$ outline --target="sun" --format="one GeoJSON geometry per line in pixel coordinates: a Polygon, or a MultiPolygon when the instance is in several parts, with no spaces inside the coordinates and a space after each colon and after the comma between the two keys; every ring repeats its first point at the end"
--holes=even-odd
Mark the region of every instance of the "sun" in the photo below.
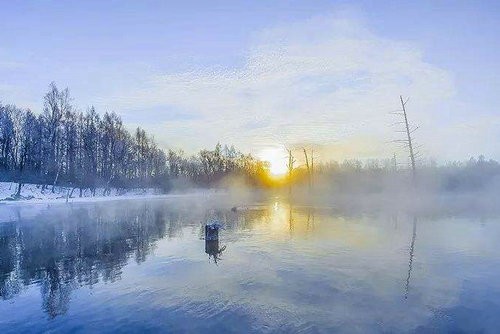
{"type": "Polygon", "coordinates": [[[284,148],[278,147],[271,147],[262,150],[257,156],[264,161],[269,162],[270,166],[270,173],[275,176],[281,176],[287,173],[286,157],[286,153],[284,148]]]}

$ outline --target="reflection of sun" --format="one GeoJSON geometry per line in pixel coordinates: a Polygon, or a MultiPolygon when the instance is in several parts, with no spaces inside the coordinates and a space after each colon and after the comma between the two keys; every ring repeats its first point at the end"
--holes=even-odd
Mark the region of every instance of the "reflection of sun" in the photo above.
{"type": "Polygon", "coordinates": [[[267,148],[261,151],[257,156],[264,161],[269,162],[270,166],[270,173],[276,176],[284,175],[287,171],[285,149],[278,147],[274,147],[270,148],[267,148]]]}

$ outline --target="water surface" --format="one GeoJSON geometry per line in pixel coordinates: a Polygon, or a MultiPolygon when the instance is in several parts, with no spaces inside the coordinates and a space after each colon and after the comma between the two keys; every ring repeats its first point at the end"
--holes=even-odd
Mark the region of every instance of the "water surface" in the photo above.
{"type": "Polygon", "coordinates": [[[474,215],[418,215],[399,212],[342,212],[324,208],[303,207],[275,199],[231,211],[231,206],[200,198],[115,201],[102,203],[14,206],[3,206],[0,211],[0,333],[40,332],[194,332],[361,332],[430,332],[434,331],[495,332],[500,328],[500,261],[499,251],[500,218],[474,215]],[[202,223],[215,218],[225,224],[217,243],[205,244],[202,223]]]}

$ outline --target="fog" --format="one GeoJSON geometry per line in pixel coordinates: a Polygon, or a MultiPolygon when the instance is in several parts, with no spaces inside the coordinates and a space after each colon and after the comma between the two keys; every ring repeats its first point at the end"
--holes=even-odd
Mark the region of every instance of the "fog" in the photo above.
{"type": "Polygon", "coordinates": [[[449,163],[443,166],[419,166],[414,175],[410,169],[383,168],[371,165],[356,165],[352,163],[320,165],[310,180],[306,170],[302,168],[294,170],[291,178],[287,175],[268,186],[258,188],[249,186],[243,178],[226,178],[219,186],[229,194],[229,198],[240,205],[270,198],[277,198],[288,201],[295,205],[351,211],[404,211],[419,215],[436,214],[444,213],[449,215],[464,214],[476,214],[485,215],[498,213],[500,198],[500,165],[495,161],[478,158],[461,163],[449,163]]]}
{"type": "MultiPolygon", "coordinates": [[[[357,332],[392,330],[397,332],[442,330],[449,331],[466,326],[472,331],[491,330],[499,324],[492,320],[498,309],[495,301],[500,289],[497,283],[497,262],[498,213],[485,214],[476,207],[462,210],[449,209],[450,202],[436,204],[419,199],[420,207],[413,206],[391,194],[393,189],[372,194],[356,189],[357,194],[334,195],[330,189],[309,197],[307,187],[294,187],[290,201],[286,189],[255,191],[233,179],[225,192],[217,193],[89,203],[29,204],[16,203],[0,205],[0,311],[13,313],[12,317],[0,318],[0,329],[26,330],[33,324],[42,331],[69,331],[74,327],[99,331],[168,329],[175,331],[190,331],[208,327],[222,331],[241,331],[260,332],[275,328],[293,332],[303,330],[349,331],[355,322],[357,332]],[[204,248],[203,225],[209,221],[218,221],[223,225],[217,247],[222,251],[216,264],[204,248]],[[460,310],[466,305],[470,312],[464,316],[460,310]],[[481,312],[486,321],[473,315],[481,312]],[[128,316],[118,322],[120,313],[128,316]]],[[[459,199],[458,192],[440,195],[435,191],[433,195],[459,199]]]]}

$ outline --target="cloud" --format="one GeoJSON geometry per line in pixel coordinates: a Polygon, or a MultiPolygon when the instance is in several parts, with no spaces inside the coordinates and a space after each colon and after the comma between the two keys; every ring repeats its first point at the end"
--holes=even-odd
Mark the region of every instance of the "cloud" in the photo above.
{"type": "Polygon", "coordinates": [[[129,91],[120,91],[102,102],[121,112],[137,113],[142,109],[159,110],[153,126],[147,126],[161,143],[175,147],[199,148],[214,145],[218,141],[235,144],[242,149],[257,152],[265,147],[278,144],[287,146],[299,143],[320,144],[342,142],[371,142],[366,148],[342,149],[343,155],[333,158],[343,158],[360,154],[371,156],[392,155],[394,148],[385,143],[394,137],[394,129],[389,126],[396,120],[387,113],[398,108],[399,95],[411,96],[411,119],[421,124],[432,125],[434,103],[451,97],[454,93],[453,77],[444,70],[426,62],[421,51],[409,43],[386,39],[376,35],[358,20],[335,14],[275,27],[258,33],[249,46],[244,64],[236,68],[217,68],[178,73],[162,73],[150,75],[131,87],[129,91]],[[192,117],[175,118],[175,113],[188,114],[192,117]]]}

